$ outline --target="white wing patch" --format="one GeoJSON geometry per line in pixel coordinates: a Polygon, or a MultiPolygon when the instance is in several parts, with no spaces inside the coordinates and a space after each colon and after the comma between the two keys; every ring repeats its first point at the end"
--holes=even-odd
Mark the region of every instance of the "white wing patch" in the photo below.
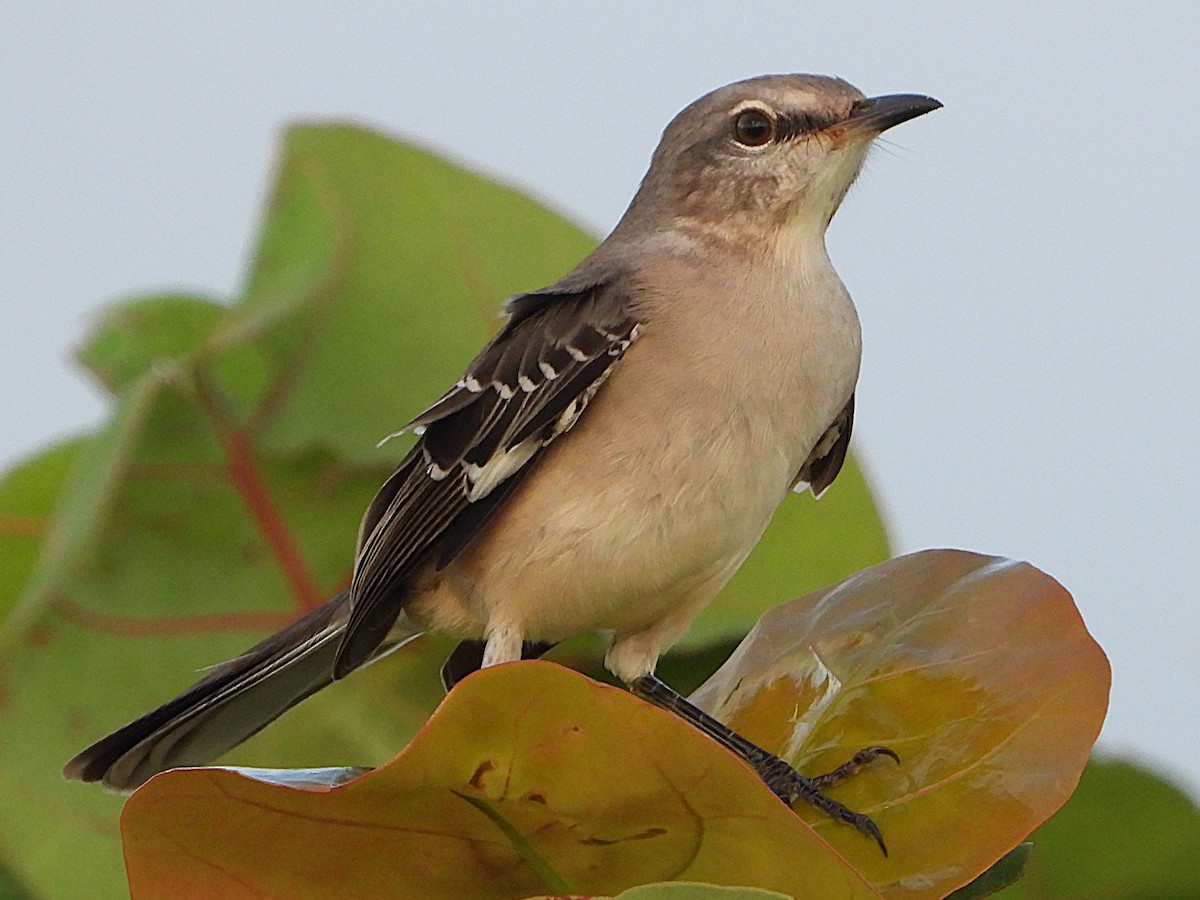
{"type": "Polygon", "coordinates": [[[474,502],[488,495],[497,486],[526,464],[536,451],[543,445],[541,441],[529,439],[512,448],[492,456],[484,465],[466,464],[465,471],[469,486],[466,499],[474,502]]]}
{"type": "Polygon", "coordinates": [[[544,447],[574,426],[590,401],[640,333],[631,307],[629,282],[622,272],[595,281],[573,275],[577,286],[517,296],[506,307],[510,320],[468,367],[466,373],[441,398],[402,429],[416,431],[420,439],[374,498],[362,521],[351,593],[351,611],[336,665],[346,672],[361,662],[393,624],[406,595],[405,586],[415,567],[430,559],[437,570],[444,569],[486,527],[531,470],[544,447]]]}

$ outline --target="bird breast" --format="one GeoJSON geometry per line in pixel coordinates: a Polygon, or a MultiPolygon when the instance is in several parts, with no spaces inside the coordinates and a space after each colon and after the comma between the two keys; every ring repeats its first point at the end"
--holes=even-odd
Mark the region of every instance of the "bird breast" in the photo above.
{"type": "Polygon", "coordinates": [[[469,637],[496,626],[498,616],[529,639],[555,641],[586,630],[637,631],[682,606],[697,611],[714,596],[753,547],[817,441],[848,400],[857,377],[859,350],[858,322],[846,291],[830,266],[781,285],[769,271],[724,284],[689,273],[683,283],[697,285],[694,296],[673,298],[645,283],[645,329],[572,430],[550,446],[536,468],[481,537],[446,571],[435,602],[414,602],[411,612],[437,626],[469,637]],[[703,303],[702,315],[678,315],[667,303],[703,303]]]}

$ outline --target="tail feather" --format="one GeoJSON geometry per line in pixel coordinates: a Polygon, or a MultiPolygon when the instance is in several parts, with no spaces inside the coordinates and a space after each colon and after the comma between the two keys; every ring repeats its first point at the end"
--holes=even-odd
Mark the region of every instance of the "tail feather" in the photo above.
{"type": "MultiPolygon", "coordinates": [[[[99,781],[113,790],[131,791],[157,773],[173,767],[205,765],[253,735],[297,703],[332,682],[334,660],[348,618],[348,592],[344,592],[231,661],[221,664],[177,697],[90,746],[67,763],[63,771],[65,778],[90,782],[99,781]]],[[[401,634],[390,637],[364,665],[403,645],[412,635],[401,634]]]]}

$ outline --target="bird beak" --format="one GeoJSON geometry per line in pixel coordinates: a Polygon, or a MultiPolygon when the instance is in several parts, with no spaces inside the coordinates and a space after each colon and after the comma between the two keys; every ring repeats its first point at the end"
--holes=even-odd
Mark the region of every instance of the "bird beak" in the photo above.
{"type": "Polygon", "coordinates": [[[899,124],[940,108],[942,104],[937,100],[927,96],[915,94],[896,94],[864,99],[855,103],[848,118],[841,123],[842,129],[845,133],[874,136],[899,124]]]}

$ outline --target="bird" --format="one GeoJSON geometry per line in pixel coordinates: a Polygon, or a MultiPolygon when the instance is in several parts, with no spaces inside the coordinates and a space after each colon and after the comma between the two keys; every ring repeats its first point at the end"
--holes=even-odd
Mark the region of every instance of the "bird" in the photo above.
{"type": "Polygon", "coordinates": [[[209,673],[178,696],[93,744],[65,764],[64,776],[128,792],[167,768],[206,764],[254,734],[302,699],[428,632],[443,632],[461,641],[442,671],[447,689],[475,669],[541,655],[555,643],[588,631],[608,636],[605,666],[637,695],[676,713],[745,760],[786,804],[804,799],[887,847],[874,821],[825,796],[822,790],[892,750],[867,747],[835,772],[809,779],[699,709],[654,676],[656,662],[737,571],[790,491],[824,493],[841,470],[851,436],[862,334],[854,304],[826,253],[825,232],[879,133],[942,106],[921,93],[868,97],[841,78],[790,73],[755,77],[720,87],[687,106],[669,122],[627,211],[606,239],[556,283],[506,300],[504,324],[447,391],[400,430],[416,432],[416,442],[370,503],[360,525],[351,584],[331,600],[209,673]]]}

